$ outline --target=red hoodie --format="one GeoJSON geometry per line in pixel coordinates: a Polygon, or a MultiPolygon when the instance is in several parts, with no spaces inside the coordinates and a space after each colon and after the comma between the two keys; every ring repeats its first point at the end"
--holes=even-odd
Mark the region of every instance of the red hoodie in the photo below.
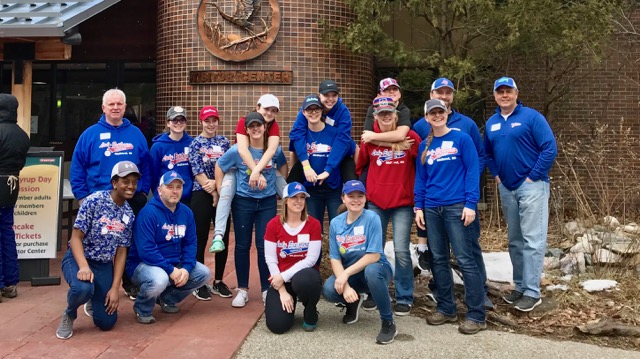
{"type": "MultiPolygon", "coordinates": [[[[361,143],[356,170],[359,176],[368,164],[369,167],[366,183],[367,199],[382,209],[387,209],[405,206],[413,206],[414,202],[413,192],[415,177],[415,161],[418,155],[418,149],[421,139],[418,134],[411,130],[406,135],[415,141],[409,150],[393,152],[390,147],[377,146],[371,143],[361,143]]],[[[380,132],[377,121],[374,125],[374,132],[380,132]]]]}

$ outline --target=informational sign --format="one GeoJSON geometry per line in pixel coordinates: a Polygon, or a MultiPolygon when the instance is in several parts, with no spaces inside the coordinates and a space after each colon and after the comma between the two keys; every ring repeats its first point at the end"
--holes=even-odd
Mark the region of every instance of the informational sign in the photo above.
{"type": "Polygon", "coordinates": [[[28,153],[26,164],[20,174],[19,195],[14,211],[14,229],[19,259],[56,258],[56,244],[59,236],[62,187],[62,168],[63,152],[40,152],[38,153],[28,153]]]}
{"type": "Polygon", "coordinates": [[[205,71],[190,71],[189,76],[189,83],[193,85],[196,84],[262,84],[285,85],[291,85],[293,82],[293,71],[268,70],[256,71],[217,70],[207,70],[205,71]]]}

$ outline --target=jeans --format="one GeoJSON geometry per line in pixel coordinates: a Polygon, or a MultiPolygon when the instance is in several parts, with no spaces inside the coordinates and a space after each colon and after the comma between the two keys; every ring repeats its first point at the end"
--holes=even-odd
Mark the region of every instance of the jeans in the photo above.
{"type": "MultiPolygon", "coordinates": [[[[213,199],[212,195],[203,190],[192,191],[191,203],[196,227],[197,245],[196,260],[204,265],[205,253],[207,250],[206,246],[208,241],[209,231],[212,221],[216,218],[217,207],[213,207],[213,199]]],[[[225,248],[223,251],[215,253],[215,280],[222,280],[224,273],[228,257],[229,237],[230,228],[229,227],[230,217],[228,217],[226,229],[222,238],[225,248]]]]}
{"type": "Polygon", "coordinates": [[[232,210],[235,234],[235,250],[234,254],[238,288],[248,288],[250,264],[250,253],[253,228],[255,223],[255,241],[258,258],[258,265],[261,287],[261,291],[266,291],[269,287],[268,277],[270,273],[265,260],[264,251],[264,236],[267,224],[277,213],[277,203],[276,196],[275,195],[260,199],[240,196],[235,196],[233,201],[232,210]]]}
{"type": "Polygon", "coordinates": [[[69,285],[69,289],[67,295],[67,306],[65,313],[73,319],[77,319],[77,309],[82,305],[90,300],[93,307],[93,322],[99,328],[106,331],[113,328],[117,320],[117,311],[110,315],[106,311],[105,301],[107,294],[111,288],[113,281],[113,262],[103,263],[87,259],[90,268],[94,275],[93,283],[86,281],[82,281],[77,278],[79,267],[70,248],[65,254],[61,262],[63,275],[66,281],[69,285]]]}
{"type": "MultiPolygon", "coordinates": [[[[357,273],[349,277],[348,282],[353,289],[361,295],[364,293],[371,293],[374,301],[378,308],[382,320],[393,320],[393,314],[391,308],[391,302],[388,288],[392,275],[392,271],[389,265],[378,262],[366,266],[364,270],[357,273]]],[[[346,303],[342,295],[338,294],[335,288],[335,275],[331,275],[324,283],[322,291],[323,296],[330,302],[334,303],[337,302],[346,303]]]]}
{"type": "Polygon", "coordinates": [[[396,303],[401,304],[413,305],[413,300],[414,284],[413,265],[410,252],[410,238],[414,215],[412,207],[408,206],[398,207],[384,210],[369,201],[369,209],[375,212],[379,215],[382,225],[382,233],[386,235],[389,221],[392,221],[393,233],[393,239],[395,258],[395,270],[394,274],[395,292],[396,303]]]}
{"type": "Polygon", "coordinates": [[[549,183],[541,180],[532,183],[524,182],[517,190],[510,191],[500,183],[499,189],[502,207],[508,230],[509,252],[513,268],[513,278],[516,290],[528,296],[536,298],[540,298],[540,283],[546,246],[549,210],[548,206],[549,198],[549,183]]]}
{"type": "Polygon", "coordinates": [[[0,288],[4,288],[6,286],[16,285],[19,281],[19,269],[17,248],[15,238],[15,233],[13,228],[14,222],[14,207],[0,207],[0,288]]]}
{"type": "Polygon", "coordinates": [[[338,215],[337,211],[339,206],[342,204],[341,195],[341,189],[331,189],[328,185],[324,185],[305,187],[310,196],[306,201],[309,215],[320,221],[322,228],[324,234],[324,227],[323,229],[325,208],[327,209],[329,220],[329,222],[338,215]]]}
{"type": "Polygon", "coordinates": [[[449,316],[456,315],[456,310],[452,272],[449,263],[451,247],[463,276],[465,292],[465,301],[467,309],[466,319],[483,324],[487,318],[484,306],[484,299],[486,294],[474,253],[474,242],[478,241],[474,226],[465,226],[461,218],[464,204],[463,202],[452,205],[424,209],[425,220],[427,231],[428,244],[433,257],[432,270],[435,281],[435,295],[437,302],[437,311],[449,316]]]}
{"type": "Polygon", "coordinates": [[[133,307],[135,312],[141,316],[151,316],[157,299],[161,299],[165,303],[169,305],[175,305],[183,300],[196,289],[204,285],[209,281],[210,275],[209,268],[196,261],[196,265],[191,271],[186,284],[180,287],[175,286],[169,276],[162,268],[141,263],[136,267],[131,278],[133,283],[139,288],[139,292],[133,307]]]}
{"type": "Polygon", "coordinates": [[[229,216],[231,208],[231,204],[236,192],[236,177],[235,173],[236,169],[232,169],[225,173],[223,178],[219,195],[219,199],[216,211],[214,225],[214,237],[218,235],[223,236],[227,230],[227,226],[229,222],[229,216]]]}
{"type": "MultiPolygon", "coordinates": [[[[272,287],[268,288],[265,306],[265,320],[267,328],[274,333],[281,334],[289,330],[294,324],[295,307],[298,300],[303,304],[305,316],[310,314],[314,316],[317,304],[320,298],[322,287],[322,283],[319,271],[314,268],[305,268],[296,273],[289,282],[285,283],[285,287],[288,293],[292,296],[294,310],[291,314],[283,310],[279,292],[272,287]]],[[[305,317],[307,324],[316,324],[315,322],[309,323],[305,317]]]]}

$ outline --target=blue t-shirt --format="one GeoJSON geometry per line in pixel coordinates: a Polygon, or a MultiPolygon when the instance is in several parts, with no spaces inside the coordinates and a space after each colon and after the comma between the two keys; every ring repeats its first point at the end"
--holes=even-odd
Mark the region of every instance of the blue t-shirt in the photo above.
{"type": "Polygon", "coordinates": [[[189,147],[189,161],[194,179],[193,184],[193,191],[198,191],[202,190],[202,187],[195,178],[196,175],[203,173],[207,176],[208,179],[215,179],[215,165],[218,160],[230,147],[230,142],[225,136],[217,135],[210,138],[198,136],[194,139],[189,147]]]}
{"type": "Polygon", "coordinates": [[[118,206],[113,200],[109,190],[96,192],[88,196],[81,204],[76,218],[74,224],[74,228],[78,229],[85,234],[82,242],[84,249],[85,258],[104,263],[112,262],[118,247],[129,247],[131,243],[133,223],[135,218],[132,210],[130,206],[126,201],[122,206],[118,206]]]}
{"type": "Polygon", "coordinates": [[[359,260],[367,253],[380,253],[379,263],[390,265],[383,251],[383,244],[384,238],[380,218],[375,212],[363,208],[363,213],[352,224],[347,224],[347,218],[348,212],[344,212],[333,219],[330,223],[330,236],[329,234],[330,248],[329,255],[331,259],[341,260],[344,268],[351,266],[359,260]]]}
{"type": "MultiPolygon", "coordinates": [[[[286,159],[280,146],[279,145],[272,159],[261,173],[265,178],[267,182],[267,187],[263,190],[259,190],[258,188],[252,189],[249,184],[250,175],[247,173],[248,167],[242,159],[238,151],[237,144],[231,147],[227,152],[218,159],[218,165],[225,174],[233,167],[238,168],[235,172],[236,178],[236,194],[243,197],[248,197],[260,199],[272,196],[276,194],[276,188],[275,184],[276,176],[275,170],[286,163],[286,159]]],[[[260,149],[256,149],[249,146],[249,150],[256,164],[259,163],[264,151],[260,149]]]]}

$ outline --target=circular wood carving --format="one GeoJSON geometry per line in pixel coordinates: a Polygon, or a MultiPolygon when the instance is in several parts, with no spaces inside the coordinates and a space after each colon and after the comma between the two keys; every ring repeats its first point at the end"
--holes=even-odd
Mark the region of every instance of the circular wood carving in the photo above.
{"type": "Polygon", "coordinates": [[[197,13],[197,29],[199,37],[207,50],[213,55],[221,60],[239,62],[246,61],[258,57],[263,53],[273,44],[279,31],[281,20],[280,8],[277,0],[201,0],[197,13]]]}

